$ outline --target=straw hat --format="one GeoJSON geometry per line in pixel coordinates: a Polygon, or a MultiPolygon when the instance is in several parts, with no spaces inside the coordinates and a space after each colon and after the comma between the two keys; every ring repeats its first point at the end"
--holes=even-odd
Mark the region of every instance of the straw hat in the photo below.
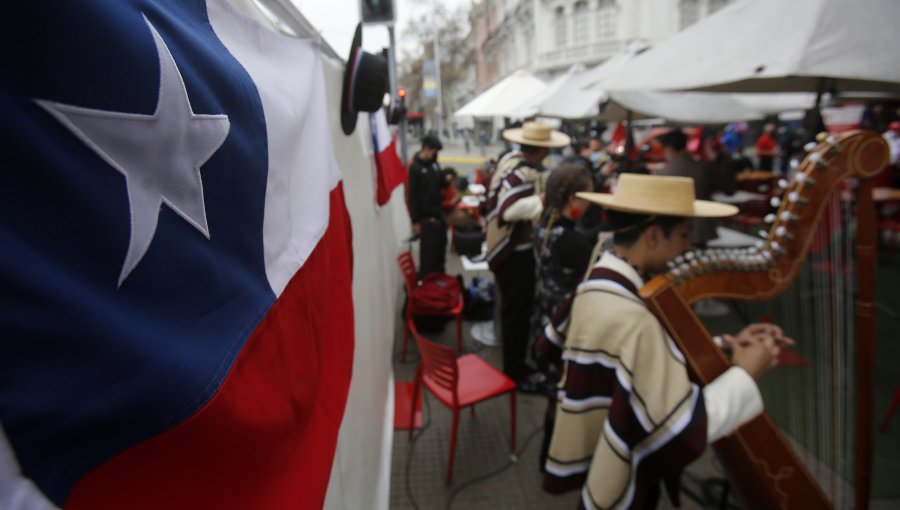
{"type": "Polygon", "coordinates": [[[608,209],[629,213],[683,217],[700,217],[711,218],[732,216],[738,212],[738,208],[732,205],[711,201],[695,199],[693,179],[686,177],[664,176],[624,173],[619,176],[618,183],[614,194],[582,192],[576,193],[578,197],[600,205],[608,209]]]}
{"type": "Polygon", "coordinates": [[[571,141],[569,136],[555,130],[544,124],[537,122],[525,122],[521,128],[516,128],[508,129],[503,131],[503,138],[511,142],[531,146],[555,148],[569,145],[571,141]]]}

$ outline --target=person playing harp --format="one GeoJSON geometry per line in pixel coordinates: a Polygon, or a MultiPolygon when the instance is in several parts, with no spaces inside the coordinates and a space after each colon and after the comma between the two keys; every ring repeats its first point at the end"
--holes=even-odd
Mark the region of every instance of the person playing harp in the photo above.
{"type": "Polygon", "coordinates": [[[691,380],[682,352],[638,294],[649,275],[666,271],[669,263],[691,248],[692,218],[726,217],[738,211],[733,206],[694,199],[694,184],[691,178],[622,174],[614,194],[581,193],[577,196],[605,207],[613,234],[613,249],[603,253],[585,281],[578,287],[565,328],[548,330],[546,338],[563,347],[564,373],[560,383],[555,427],[545,468],[544,489],[554,494],[581,488],[581,508],[654,508],[660,496],[660,481],[664,482],[671,499],[678,503],[678,478],[683,468],[702,453],[706,445],[728,434],[763,411],[763,403],[755,381],[776,364],[780,347],[794,343],[773,324],[752,324],[734,336],[724,335],[722,347],[731,353],[732,367],[703,388],[691,380]]]}

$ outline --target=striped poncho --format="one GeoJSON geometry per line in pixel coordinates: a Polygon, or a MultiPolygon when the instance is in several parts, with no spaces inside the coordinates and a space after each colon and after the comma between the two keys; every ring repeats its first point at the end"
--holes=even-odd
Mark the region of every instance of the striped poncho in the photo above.
{"type": "Polygon", "coordinates": [[[515,251],[531,250],[533,238],[533,223],[529,221],[520,221],[508,222],[503,219],[504,212],[520,199],[533,196],[536,192],[535,184],[540,182],[538,171],[530,166],[522,152],[511,152],[501,159],[489,185],[487,205],[488,209],[486,238],[487,252],[486,258],[490,267],[493,271],[511,254],[515,251]]]}
{"type": "MultiPolygon", "coordinates": [[[[552,331],[550,336],[563,345],[564,374],[560,386],[555,426],[546,467],[545,491],[557,493],[582,487],[581,505],[585,508],[653,508],[659,497],[661,479],[674,490],[681,470],[702,453],[707,443],[707,419],[703,391],[689,379],[682,354],[636,293],[643,282],[635,269],[611,253],[605,253],[586,281],[578,287],[565,333],[552,331]]],[[[677,497],[677,491],[669,490],[671,497],[677,497]]]]}

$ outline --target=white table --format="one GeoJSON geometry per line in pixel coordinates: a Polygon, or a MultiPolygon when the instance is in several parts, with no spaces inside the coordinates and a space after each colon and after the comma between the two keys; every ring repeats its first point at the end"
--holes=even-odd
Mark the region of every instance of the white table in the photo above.
{"type": "Polygon", "coordinates": [[[768,198],[766,195],[742,190],[739,190],[730,196],[720,192],[714,192],[711,197],[714,201],[730,204],[737,205],[757,200],[765,200],[768,198]]]}
{"type": "Polygon", "coordinates": [[[480,205],[481,201],[478,196],[470,195],[466,195],[461,197],[460,201],[465,207],[472,208],[476,208],[480,205]]]}
{"type": "Polygon", "coordinates": [[[489,267],[485,257],[486,257],[486,243],[482,243],[481,252],[479,255],[471,258],[465,255],[460,256],[461,263],[465,271],[488,271],[489,267]]]}
{"type": "MultiPolygon", "coordinates": [[[[496,346],[500,345],[500,340],[494,335],[494,320],[476,322],[471,328],[471,337],[476,341],[487,346],[496,346]]],[[[465,255],[460,255],[460,260],[464,271],[488,271],[489,267],[485,258],[486,254],[486,243],[482,243],[481,253],[475,257],[471,258],[465,255]]],[[[499,312],[499,300],[495,299],[495,314],[499,312]]]]}
{"type": "Polygon", "coordinates": [[[707,246],[711,248],[737,248],[754,246],[757,242],[762,240],[761,238],[752,236],[739,231],[724,227],[718,225],[717,230],[717,238],[707,242],[707,246]]]}

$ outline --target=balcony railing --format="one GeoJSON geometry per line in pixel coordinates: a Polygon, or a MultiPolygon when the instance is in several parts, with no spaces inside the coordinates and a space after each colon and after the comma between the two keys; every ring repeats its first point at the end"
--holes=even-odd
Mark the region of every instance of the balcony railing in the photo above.
{"type": "Polygon", "coordinates": [[[537,69],[544,69],[567,66],[588,61],[595,61],[604,60],[614,55],[623,49],[624,45],[623,41],[617,39],[615,40],[596,41],[557,49],[541,53],[536,66],[537,69]]]}

